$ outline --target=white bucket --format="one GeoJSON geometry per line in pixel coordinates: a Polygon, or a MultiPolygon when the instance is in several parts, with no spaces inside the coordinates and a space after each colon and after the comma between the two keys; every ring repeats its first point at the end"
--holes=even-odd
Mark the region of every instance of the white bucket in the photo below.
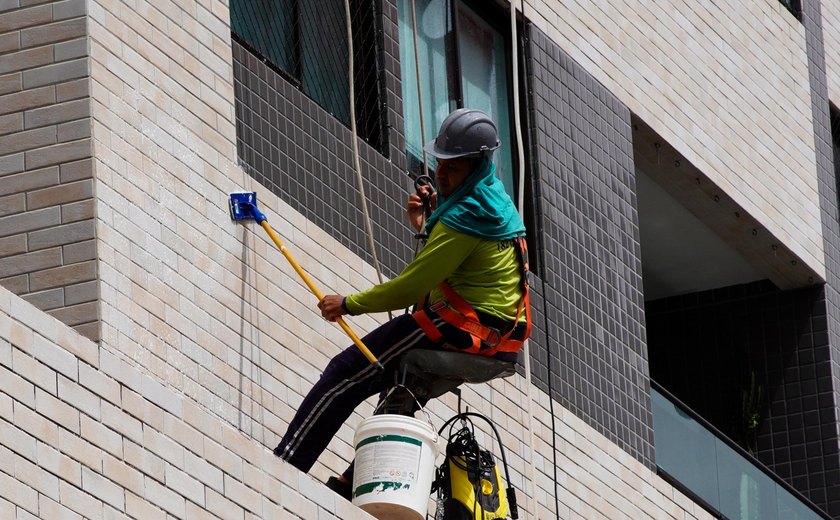
{"type": "Polygon", "coordinates": [[[361,423],[354,436],[354,445],[356,449],[352,503],[380,520],[425,520],[438,451],[436,446],[437,432],[427,423],[414,418],[400,415],[386,414],[372,416],[361,423]]]}

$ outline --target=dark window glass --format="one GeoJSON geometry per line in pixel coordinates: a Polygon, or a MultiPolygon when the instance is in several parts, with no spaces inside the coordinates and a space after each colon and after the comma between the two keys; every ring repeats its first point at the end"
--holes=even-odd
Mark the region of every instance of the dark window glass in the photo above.
{"type": "Polygon", "coordinates": [[[840,110],[830,105],[830,110],[831,132],[833,144],[833,154],[835,177],[837,183],[838,197],[838,204],[840,207],[840,110]]]}
{"type": "MultiPolygon", "coordinates": [[[[348,75],[348,53],[345,10],[343,0],[231,0],[231,18],[232,32],[238,41],[266,60],[287,79],[344,124],[349,125],[350,113],[348,75]]],[[[371,0],[351,0],[351,22],[353,31],[355,104],[357,124],[361,137],[380,151],[385,150],[382,116],[379,100],[381,95],[380,68],[378,64],[380,41],[378,2],[371,0]]]]}
{"type": "Polygon", "coordinates": [[[781,4],[785,6],[789,12],[791,12],[796,18],[801,20],[801,0],[780,0],[781,4]]]}

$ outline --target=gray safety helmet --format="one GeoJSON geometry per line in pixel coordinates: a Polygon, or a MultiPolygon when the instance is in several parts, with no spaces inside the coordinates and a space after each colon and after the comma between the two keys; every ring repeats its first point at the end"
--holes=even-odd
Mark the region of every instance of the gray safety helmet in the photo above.
{"type": "Polygon", "coordinates": [[[437,138],[425,144],[424,151],[433,156],[440,159],[449,159],[461,157],[489,157],[500,145],[497,128],[492,119],[480,110],[461,108],[450,113],[442,123],[437,138]]]}

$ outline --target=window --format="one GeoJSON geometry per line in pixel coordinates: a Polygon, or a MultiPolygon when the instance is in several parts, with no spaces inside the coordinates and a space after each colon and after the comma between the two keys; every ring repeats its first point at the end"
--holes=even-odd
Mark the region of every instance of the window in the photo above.
{"type": "Polygon", "coordinates": [[[488,114],[497,124],[502,146],[496,153],[497,174],[511,197],[515,199],[513,164],[515,153],[514,134],[512,130],[512,100],[509,69],[509,32],[505,31],[507,19],[482,16],[489,9],[485,2],[468,3],[462,0],[414,0],[415,8],[417,51],[420,74],[419,91],[422,98],[418,99],[418,83],[415,65],[414,30],[411,10],[412,0],[398,0],[400,39],[400,55],[404,108],[406,148],[410,170],[416,173],[422,168],[422,145],[434,137],[445,117],[454,109],[464,107],[480,109],[488,114]],[[425,135],[421,135],[420,109],[422,103],[425,135]]]}
{"type": "MultiPolygon", "coordinates": [[[[231,24],[234,38],[255,54],[265,59],[283,76],[344,124],[349,125],[348,55],[345,11],[343,1],[317,2],[302,0],[231,0],[231,24]]],[[[380,68],[377,62],[381,44],[379,40],[377,3],[373,0],[351,0],[351,21],[353,33],[355,106],[359,133],[370,144],[381,151],[385,148],[383,141],[385,136],[380,105],[380,68]]]]}
{"type": "Polygon", "coordinates": [[[835,179],[837,183],[838,200],[838,204],[840,207],[840,109],[836,109],[833,105],[830,105],[830,122],[833,147],[833,156],[835,172],[835,179]]]}
{"type": "Polygon", "coordinates": [[[801,12],[802,14],[801,5],[801,0],[780,0],[780,2],[789,12],[793,14],[796,18],[801,20],[801,12]]]}

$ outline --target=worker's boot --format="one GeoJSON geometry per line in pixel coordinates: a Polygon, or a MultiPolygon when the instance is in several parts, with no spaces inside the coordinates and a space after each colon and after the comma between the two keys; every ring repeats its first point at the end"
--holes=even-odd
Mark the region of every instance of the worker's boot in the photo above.
{"type": "Polygon", "coordinates": [[[352,481],[341,480],[337,477],[330,477],[326,483],[327,487],[346,500],[351,502],[352,496],[352,481]]]}

